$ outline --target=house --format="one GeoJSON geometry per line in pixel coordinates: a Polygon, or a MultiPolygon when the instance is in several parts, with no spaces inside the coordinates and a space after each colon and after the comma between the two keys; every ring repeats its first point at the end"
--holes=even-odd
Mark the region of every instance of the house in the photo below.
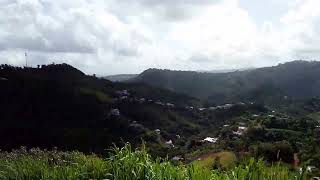
{"type": "Polygon", "coordinates": [[[231,104],[227,104],[223,105],[224,110],[225,109],[229,109],[233,107],[235,105],[231,104]]]}
{"type": "Polygon", "coordinates": [[[165,146],[168,148],[174,148],[174,144],[173,144],[172,140],[167,141],[165,142],[165,146]]]}
{"type": "MultiPolygon", "coordinates": [[[[315,171],[316,170],[318,169],[314,166],[310,165],[311,166],[307,166],[305,170],[307,171],[305,172],[311,173],[315,171]]],[[[302,172],[303,170],[303,168],[300,168],[299,171],[302,172]]]]}
{"type": "Polygon", "coordinates": [[[160,101],[156,101],[155,104],[163,106],[166,105],[160,101]]]}
{"type": "Polygon", "coordinates": [[[110,111],[110,115],[116,116],[120,116],[120,112],[119,109],[113,109],[110,111]]]}
{"type": "Polygon", "coordinates": [[[207,109],[205,108],[198,108],[199,111],[203,111],[207,109]]]}
{"type": "Polygon", "coordinates": [[[128,96],[122,96],[121,95],[120,100],[124,100],[128,99],[128,96]]]}
{"type": "Polygon", "coordinates": [[[119,90],[121,91],[116,91],[116,95],[117,94],[121,96],[128,96],[131,94],[127,91],[129,90],[119,90]]]}
{"type": "Polygon", "coordinates": [[[168,107],[173,107],[171,108],[175,107],[175,105],[171,103],[166,103],[167,108],[168,107]]]}
{"type": "Polygon", "coordinates": [[[243,133],[238,131],[233,131],[233,134],[238,136],[242,136],[243,133]]]}
{"type": "Polygon", "coordinates": [[[191,106],[186,106],[185,109],[189,110],[193,110],[195,108],[191,106]]]}
{"type": "Polygon", "coordinates": [[[246,126],[246,123],[242,122],[237,123],[240,125],[238,126],[246,126]]]}
{"type": "Polygon", "coordinates": [[[141,98],[137,101],[140,103],[144,103],[146,101],[145,98],[141,98]]]}
{"type": "Polygon", "coordinates": [[[180,156],[175,156],[171,159],[174,161],[180,161],[184,159],[180,156]]]}
{"type": "Polygon", "coordinates": [[[259,117],[261,115],[253,114],[252,117],[259,117]]]}
{"type": "Polygon", "coordinates": [[[203,142],[216,143],[217,142],[218,138],[207,137],[204,139],[200,141],[203,142]]]}
{"type": "Polygon", "coordinates": [[[233,131],[234,136],[235,135],[242,136],[243,134],[247,129],[247,127],[241,126],[239,126],[237,131],[233,131]]]}
{"type": "Polygon", "coordinates": [[[315,171],[316,170],[318,169],[314,166],[307,166],[306,168],[307,172],[311,173],[315,171]]]}
{"type": "Polygon", "coordinates": [[[224,127],[229,127],[231,125],[226,124],[224,125],[222,126],[224,127]]]}
{"type": "Polygon", "coordinates": [[[216,107],[209,107],[209,110],[216,110],[218,108],[216,107]]]}
{"type": "Polygon", "coordinates": [[[238,127],[238,131],[244,131],[248,128],[246,127],[244,127],[240,126],[238,127]]]}
{"type": "Polygon", "coordinates": [[[177,139],[180,139],[181,137],[178,133],[176,136],[177,139]]]}
{"type": "Polygon", "coordinates": [[[241,102],[237,103],[237,104],[242,106],[247,104],[243,103],[245,102],[241,102]]]}
{"type": "Polygon", "coordinates": [[[157,135],[158,133],[158,136],[161,132],[161,130],[160,129],[156,129],[155,131],[157,135]]]}

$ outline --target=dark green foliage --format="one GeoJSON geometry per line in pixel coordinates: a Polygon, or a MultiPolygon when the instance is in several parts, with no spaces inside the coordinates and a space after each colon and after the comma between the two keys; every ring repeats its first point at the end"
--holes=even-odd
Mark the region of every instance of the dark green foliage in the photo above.
{"type": "MultiPolygon", "coordinates": [[[[29,147],[38,146],[43,148],[56,146],[66,149],[76,149],[84,151],[90,151],[101,152],[113,143],[120,143],[121,139],[137,144],[141,142],[141,138],[147,130],[162,129],[164,134],[166,132],[176,133],[178,127],[187,128],[195,128],[198,126],[193,123],[194,118],[188,118],[184,115],[179,115],[178,108],[183,109],[185,104],[193,106],[200,103],[197,99],[140,84],[129,84],[113,83],[107,80],[85,75],[84,73],[66,64],[61,64],[55,65],[44,65],[40,68],[23,68],[6,65],[1,65],[0,73],[0,77],[8,80],[0,81],[0,121],[1,125],[0,138],[0,149],[7,149],[15,148],[24,145],[29,147]],[[173,103],[177,106],[176,111],[156,105],[140,104],[134,100],[144,97],[146,101],[150,99],[173,103]],[[131,93],[127,100],[123,101],[119,101],[119,96],[116,91],[127,89],[131,93]],[[134,134],[135,129],[129,125],[134,121],[136,121],[144,126],[142,131],[137,134],[134,134]],[[115,108],[119,109],[121,116],[110,116],[110,111],[115,108]]],[[[185,132],[178,132],[182,134],[185,132]]]]}
{"type": "Polygon", "coordinates": [[[317,96],[320,96],[320,81],[318,77],[320,73],[320,62],[295,61],[272,67],[262,68],[250,70],[225,73],[205,73],[186,71],[176,71],[152,69],[145,71],[132,81],[146,83],[158,87],[166,88],[178,92],[186,94],[216,103],[226,103],[244,101],[248,102],[249,101],[272,104],[290,104],[294,100],[305,99],[317,96]]]}
{"type": "Polygon", "coordinates": [[[289,142],[283,141],[282,142],[268,143],[260,143],[257,145],[251,147],[252,153],[255,154],[256,157],[262,157],[271,162],[279,161],[280,160],[284,162],[291,163],[293,162],[293,157],[294,151],[292,147],[289,142]]]}

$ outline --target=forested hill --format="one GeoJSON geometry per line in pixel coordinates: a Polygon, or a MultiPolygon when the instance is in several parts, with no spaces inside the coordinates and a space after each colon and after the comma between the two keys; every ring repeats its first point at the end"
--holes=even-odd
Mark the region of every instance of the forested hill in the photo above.
{"type": "Polygon", "coordinates": [[[183,135],[184,129],[189,129],[195,126],[192,118],[187,118],[176,109],[187,106],[196,106],[200,104],[199,100],[162,89],[154,88],[140,84],[130,84],[114,83],[110,81],[87,75],[67,64],[52,65],[42,65],[37,68],[24,68],[5,65],[0,65],[0,123],[1,127],[0,134],[0,149],[7,149],[23,145],[34,147],[60,146],[64,148],[74,148],[82,150],[86,150],[98,148],[102,149],[114,142],[128,141],[133,142],[140,142],[140,138],[149,132],[153,132],[157,128],[170,135],[176,129],[180,129],[183,135]]]}
{"type": "Polygon", "coordinates": [[[177,92],[186,94],[195,97],[208,100],[215,103],[221,103],[243,101],[249,101],[278,104],[292,100],[303,99],[318,96],[320,95],[320,62],[300,61],[294,61],[283,64],[279,64],[278,66],[261,68],[249,70],[224,73],[204,73],[188,71],[177,71],[153,69],[146,70],[133,80],[130,82],[142,82],[157,87],[165,88],[177,92]]]}

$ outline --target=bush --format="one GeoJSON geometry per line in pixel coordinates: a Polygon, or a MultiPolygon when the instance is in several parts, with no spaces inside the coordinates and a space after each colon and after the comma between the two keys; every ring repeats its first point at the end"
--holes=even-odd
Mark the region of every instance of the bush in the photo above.
{"type": "Polygon", "coordinates": [[[55,150],[51,151],[36,149],[27,150],[23,149],[17,151],[0,153],[0,179],[51,179],[55,180],[70,179],[105,179],[120,180],[124,179],[137,180],[145,180],[149,179],[160,180],[165,179],[169,180],[173,179],[178,180],[206,180],[210,179],[219,180],[237,179],[241,180],[250,179],[277,179],[281,180],[294,179],[307,179],[304,175],[289,171],[287,168],[279,164],[267,167],[262,160],[256,161],[253,159],[246,163],[238,165],[234,168],[225,171],[217,170],[210,170],[194,164],[186,165],[179,165],[175,166],[168,161],[163,159],[157,159],[153,160],[143,147],[139,150],[133,150],[129,144],[122,148],[115,148],[108,159],[103,159],[94,155],[85,155],[79,152],[60,152],[55,150]]]}

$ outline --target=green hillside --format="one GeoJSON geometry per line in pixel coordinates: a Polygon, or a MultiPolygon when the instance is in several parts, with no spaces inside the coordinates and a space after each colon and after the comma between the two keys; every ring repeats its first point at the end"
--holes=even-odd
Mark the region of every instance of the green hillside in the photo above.
{"type": "Polygon", "coordinates": [[[272,67],[261,68],[225,73],[206,73],[187,71],[178,71],[151,69],[145,71],[132,81],[135,82],[142,82],[157,87],[165,88],[177,92],[182,93],[202,99],[208,100],[214,103],[226,103],[243,101],[247,102],[251,101],[256,102],[274,104],[286,103],[289,101],[312,98],[310,97],[320,96],[320,81],[318,77],[320,73],[320,62],[296,61],[291,62],[272,67]]]}

